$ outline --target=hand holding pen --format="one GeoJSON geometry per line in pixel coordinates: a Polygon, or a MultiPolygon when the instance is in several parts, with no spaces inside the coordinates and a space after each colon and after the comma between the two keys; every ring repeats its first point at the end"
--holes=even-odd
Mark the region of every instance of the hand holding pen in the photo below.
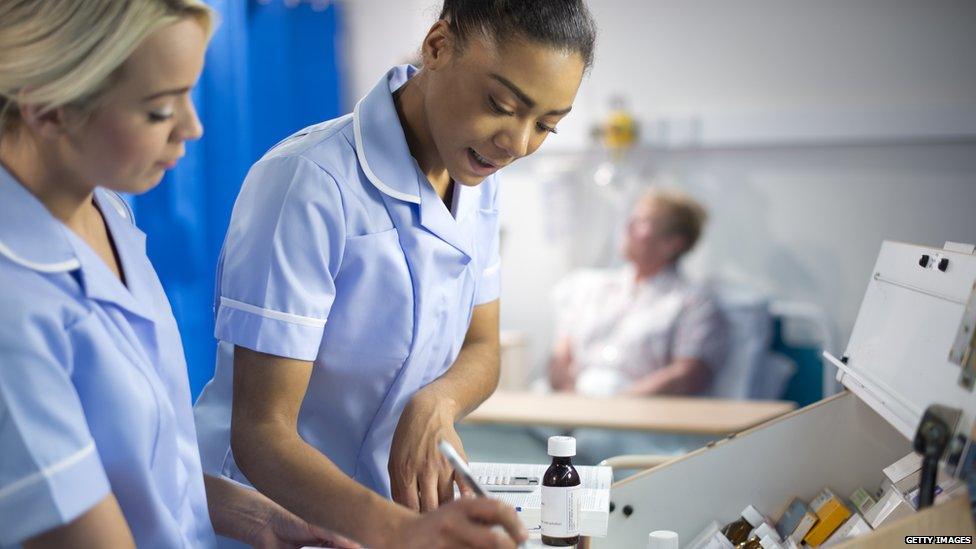
{"type": "Polygon", "coordinates": [[[468,518],[481,519],[481,528],[489,528],[490,535],[484,539],[480,545],[472,545],[478,547],[516,547],[516,542],[520,546],[528,538],[527,533],[517,517],[514,509],[500,501],[487,497],[487,493],[476,480],[459,454],[448,442],[442,439],[438,444],[438,448],[444,456],[451,464],[455,472],[455,479],[469,488],[477,497],[465,499],[454,502],[450,506],[468,503],[477,503],[480,511],[486,513],[480,517],[468,514],[468,518]],[[488,526],[493,524],[500,526],[492,528],[488,526]]]}

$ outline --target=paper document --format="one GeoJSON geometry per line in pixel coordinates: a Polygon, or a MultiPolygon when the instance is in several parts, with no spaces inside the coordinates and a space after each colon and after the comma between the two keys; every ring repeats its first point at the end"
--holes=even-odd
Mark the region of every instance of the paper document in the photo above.
{"type": "MultiPolygon", "coordinates": [[[[581,515],[580,532],[582,536],[605,537],[608,529],[610,488],[612,483],[612,469],[608,467],[586,466],[575,466],[581,477],[581,515]]],[[[515,507],[524,525],[531,531],[540,527],[541,513],[541,487],[529,492],[489,492],[490,496],[515,507]]],[[[549,466],[531,464],[484,463],[473,462],[468,465],[475,478],[529,476],[539,477],[540,481],[549,466]]]]}

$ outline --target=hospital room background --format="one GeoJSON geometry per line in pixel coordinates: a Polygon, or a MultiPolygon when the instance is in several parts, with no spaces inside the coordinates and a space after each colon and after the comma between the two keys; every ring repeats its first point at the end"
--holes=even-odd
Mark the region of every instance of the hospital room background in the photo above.
{"type": "MultiPolygon", "coordinates": [[[[523,391],[544,374],[553,333],[552,285],[576,269],[620,266],[619,239],[636,194],[650,186],[682,189],[707,207],[710,219],[698,247],[682,262],[683,273],[713,289],[730,320],[732,339],[727,368],[707,393],[713,397],[794,401],[801,407],[839,390],[832,368],[821,363],[823,349],[838,355],[849,335],[882,240],[941,246],[945,241],[976,242],[976,6],[973,2],[888,0],[799,2],[748,0],[695,5],[657,0],[595,0],[589,3],[600,31],[594,66],[582,85],[572,113],[538,153],[504,170],[502,194],[502,391],[523,391]],[[636,124],[636,142],[625,150],[607,147],[608,124],[623,114],[636,124]]],[[[186,161],[166,176],[171,182],[132,200],[138,222],[148,235],[148,252],[167,291],[183,335],[194,397],[212,375],[215,349],[212,313],[214,267],[234,200],[249,166],[277,141],[305,126],[348,112],[392,64],[410,61],[439,4],[428,0],[212,0],[222,18],[194,96],[207,132],[201,141],[188,145],[186,161]]],[[[462,433],[471,453],[494,451],[511,455],[521,439],[499,442],[512,433],[470,428],[462,433]]]]}

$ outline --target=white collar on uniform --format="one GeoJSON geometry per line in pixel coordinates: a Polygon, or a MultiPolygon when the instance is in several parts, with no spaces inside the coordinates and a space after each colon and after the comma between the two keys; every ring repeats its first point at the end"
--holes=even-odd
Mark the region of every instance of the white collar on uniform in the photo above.
{"type": "Polygon", "coordinates": [[[393,68],[379,82],[354,108],[353,123],[357,157],[365,175],[376,188],[389,197],[419,205],[420,224],[437,236],[463,253],[467,262],[474,254],[473,236],[460,229],[459,222],[468,221],[478,206],[482,190],[455,185],[455,205],[456,219],[448,212],[412,156],[393,101],[393,93],[419,70],[409,65],[401,65],[393,68]]]}
{"type": "Polygon", "coordinates": [[[80,263],[66,234],[67,228],[48,211],[45,206],[14,178],[12,174],[4,167],[0,165],[0,254],[17,264],[37,271],[49,273],[73,271],[80,268],[80,263]]]}
{"type": "Polygon", "coordinates": [[[125,265],[126,261],[134,261],[136,253],[145,254],[145,236],[133,224],[131,211],[122,199],[112,191],[96,188],[94,198],[110,228],[121,263],[129,268],[128,289],[117,281],[102,260],[76,235],[49,212],[45,206],[13,177],[4,167],[0,165],[0,254],[16,264],[43,273],[57,273],[79,271],[79,280],[86,297],[91,299],[112,302],[144,318],[153,318],[153,312],[147,296],[151,295],[152,288],[143,276],[135,274],[138,264],[125,265]]]}
{"type": "Polygon", "coordinates": [[[415,175],[414,160],[410,153],[394,103],[392,94],[419,70],[409,65],[400,65],[391,69],[370,92],[355,105],[353,118],[356,152],[364,172],[371,182],[383,193],[397,199],[417,204],[421,203],[421,192],[420,181],[415,175]]]}

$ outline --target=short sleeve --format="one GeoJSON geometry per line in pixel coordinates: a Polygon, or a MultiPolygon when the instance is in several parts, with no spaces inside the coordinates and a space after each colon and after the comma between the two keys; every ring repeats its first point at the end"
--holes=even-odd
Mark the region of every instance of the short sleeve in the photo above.
{"type": "Polygon", "coordinates": [[[676,322],[672,355],[673,359],[690,359],[701,360],[715,373],[724,365],[729,343],[729,326],[725,316],[715,299],[706,293],[694,293],[687,301],[676,322]]]}
{"type": "Polygon", "coordinates": [[[311,361],[316,357],[335,295],[335,277],[341,261],[346,233],[341,199],[336,181],[316,164],[300,156],[265,158],[253,166],[246,179],[233,211],[218,270],[215,337],[220,340],[261,352],[284,357],[311,361]]]}
{"type": "MultiPolygon", "coordinates": [[[[58,320],[41,318],[41,313],[22,313],[16,322],[7,321],[0,323],[0,450],[0,546],[16,544],[75,519],[108,495],[111,489],[87,425],[83,408],[67,369],[71,359],[67,335],[58,320]]],[[[0,298],[5,316],[18,308],[17,304],[6,303],[0,298]]]]}
{"type": "Polygon", "coordinates": [[[492,196],[490,204],[478,211],[478,237],[485,251],[481,259],[480,277],[475,298],[475,304],[479,305],[491,302],[500,298],[501,284],[500,229],[500,223],[498,205],[498,195],[500,187],[497,176],[493,176],[491,182],[493,186],[491,190],[492,196]]]}

